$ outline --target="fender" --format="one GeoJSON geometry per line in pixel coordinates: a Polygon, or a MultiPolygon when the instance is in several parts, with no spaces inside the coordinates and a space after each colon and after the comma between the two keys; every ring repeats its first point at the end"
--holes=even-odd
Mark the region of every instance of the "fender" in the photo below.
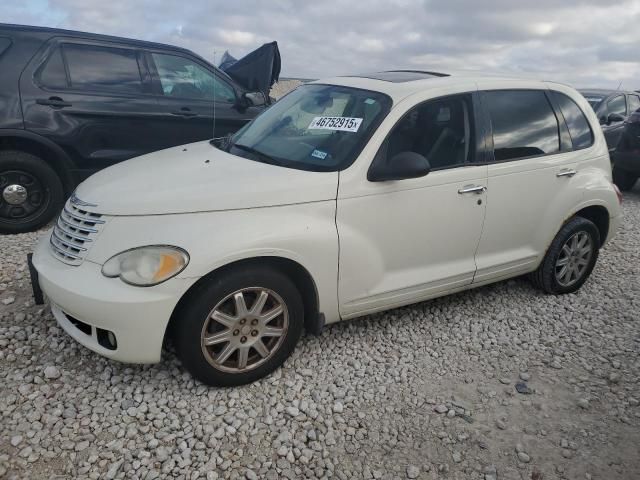
{"type": "Polygon", "coordinates": [[[57,162],[53,162],[49,159],[43,158],[44,161],[50,164],[60,175],[67,189],[73,189],[74,183],[71,172],[77,167],[69,156],[61,147],[51,140],[41,135],[26,130],[18,129],[0,129],[0,139],[9,137],[20,138],[33,142],[44,148],[49,150],[55,154],[57,162]]]}

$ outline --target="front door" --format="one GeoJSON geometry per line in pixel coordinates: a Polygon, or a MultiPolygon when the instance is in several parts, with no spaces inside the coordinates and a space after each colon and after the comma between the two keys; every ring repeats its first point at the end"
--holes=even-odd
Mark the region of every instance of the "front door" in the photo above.
{"type": "Polygon", "coordinates": [[[166,147],[225,136],[238,130],[255,116],[259,110],[254,107],[239,108],[238,93],[231,84],[218,73],[206,68],[204,64],[189,56],[163,52],[149,52],[146,57],[154,78],[154,88],[158,104],[157,127],[166,147]]]}
{"type": "Polygon", "coordinates": [[[348,318],[422,300],[471,284],[476,268],[474,256],[481,233],[486,206],[485,195],[487,166],[473,164],[477,150],[472,94],[460,94],[427,101],[411,109],[400,119],[382,145],[375,161],[382,155],[389,161],[400,152],[412,151],[425,156],[431,164],[432,171],[422,178],[382,182],[370,182],[365,178],[353,179],[341,172],[336,218],[340,243],[339,294],[341,317],[348,318]]]}

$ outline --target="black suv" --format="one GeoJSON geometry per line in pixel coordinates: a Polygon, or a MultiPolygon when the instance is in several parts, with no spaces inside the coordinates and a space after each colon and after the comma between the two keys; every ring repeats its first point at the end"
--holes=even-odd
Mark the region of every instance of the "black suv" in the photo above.
{"type": "Polygon", "coordinates": [[[640,108],[640,95],[636,92],[628,92],[617,90],[591,89],[579,90],[592,107],[596,114],[600,122],[610,153],[615,150],[621,138],[624,129],[625,121],[630,114],[640,108]]]}
{"type": "Polygon", "coordinates": [[[81,180],[98,170],[126,159],[156,150],[196,141],[224,136],[237,130],[262,111],[267,100],[264,95],[247,91],[226,74],[189,50],[161,44],[65,30],[0,24],[0,233],[18,233],[32,230],[49,222],[61,207],[63,200],[81,180]],[[215,132],[213,126],[214,110],[216,115],[215,132]]]}

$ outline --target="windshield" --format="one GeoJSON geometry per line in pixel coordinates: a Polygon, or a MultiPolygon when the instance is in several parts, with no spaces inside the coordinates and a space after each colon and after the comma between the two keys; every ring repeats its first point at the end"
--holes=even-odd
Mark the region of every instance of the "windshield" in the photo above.
{"type": "Polygon", "coordinates": [[[583,95],[594,111],[595,111],[603,100],[605,96],[591,94],[583,93],[583,95]]]}
{"type": "Polygon", "coordinates": [[[390,109],[392,99],[381,93],[341,86],[313,84],[301,86],[277,102],[234,136],[230,143],[230,153],[255,160],[291,168],[316,171],[337,171],[346,168],[354,161],[366,142],[390,109]]]}

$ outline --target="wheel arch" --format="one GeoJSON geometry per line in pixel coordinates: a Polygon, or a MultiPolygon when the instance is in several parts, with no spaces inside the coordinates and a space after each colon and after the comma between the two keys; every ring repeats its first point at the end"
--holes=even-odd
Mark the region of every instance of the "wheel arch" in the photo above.
{"type": "Polygon", "coordinates": [[[600,247],[602,247],[606,242],[609,232],[610,214],[606,207],[602,205],[595,204],[589,206],[583,207],[575,212],[572,216],[578,216],[589,220],[595,224],[598,229],[600,236],[600,247]]]}
{"type": "Polygon", "coordinates": [[[70,194],[75,186],[75,181],[73,177],[72,171],[75,167],[73,162],[60,146],[48,139],[34,133],[22,130],[4,129],[0,131],[0,150],[17,150],[36,155],[53,168],[61,179],[66,194],[70,194]]]}
{"type": "Polygon", "coordinates": [[[285,274],[294,282],[302,297],[304,308],[304,326],[307,331],[318,333],[324,324],[324,319],[319,310],[319,297],[315,281],[308,270],[299,263],[286,257],[276,256],[261,256],[236,260],[218,267],[196,281],[182,296],[174,308],[165,332],[165,340],[172,336],[179,320],[179,313],[183,306],[190,298],[198,293],[202,287],[218,276],[235,269],[259,266],[274,269],[285,274]]]}

